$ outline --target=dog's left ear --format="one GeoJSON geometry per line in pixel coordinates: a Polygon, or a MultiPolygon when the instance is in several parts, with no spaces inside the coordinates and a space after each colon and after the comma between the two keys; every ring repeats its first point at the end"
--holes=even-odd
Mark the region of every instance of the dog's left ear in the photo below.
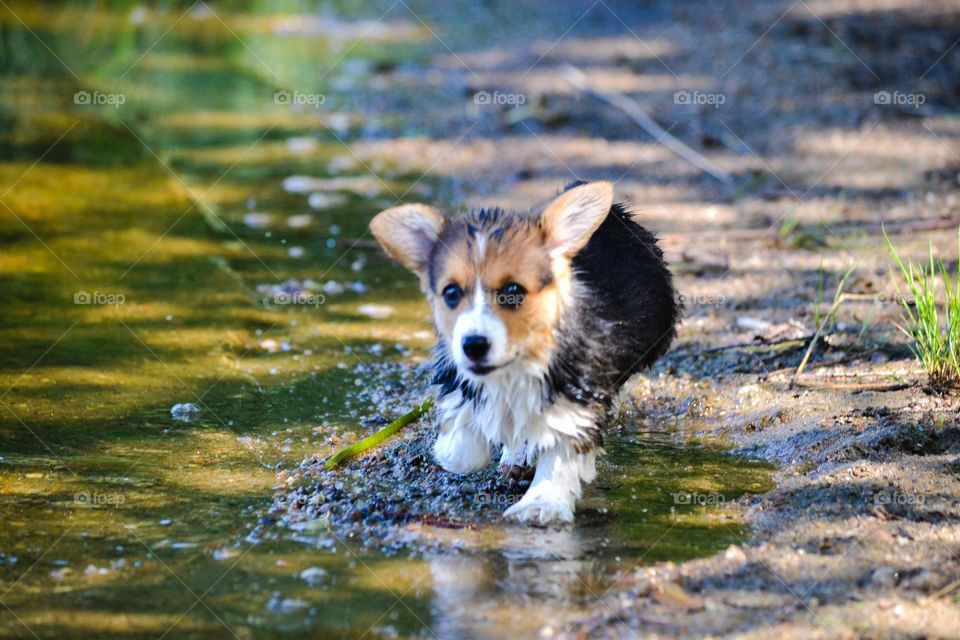
{"type": "Polygon", "coordinates": [[[432,249],[444,225],[444,217],[438,210],[423,204],[409,204],[386,209],[375,216],[370,223],[371,231],[389,255],[399,263],[421,276],[426,273],[432,249]]]}
{"type": "Polygon", "coordinates": [[[540,216],[540,225],[543,230],[548,250],[553,254],[571,258],[579,252],[606,218],[613,203],[613,185],[605,180],[579,185],[563,193],[550,203],[540,216]]]}

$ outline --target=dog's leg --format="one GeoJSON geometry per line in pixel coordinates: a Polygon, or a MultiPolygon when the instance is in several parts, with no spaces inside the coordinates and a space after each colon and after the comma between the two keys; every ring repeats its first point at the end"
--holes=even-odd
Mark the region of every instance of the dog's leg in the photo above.
{"type": "Polygon", "coordinates": [[[503,447],[499,463],[499,470],[502,476],[518,480],[523,478],[532,479],[533,471],[533,465],[528,459],[527,451],[528,447],[525,442],[517,447],[513,448],[506,444],[503,447]]]}
{"type": "Polygon", "coordinates": [[[490,447],[485,438],[469,425],[458,422],[441,425],[440,433],[433,447],[434,458],[448,472],[459,474],[466,474],[479,470],[488,464],[491,459],[490,447]]]}
{"type": "Polygon", "coordinates": [[[508,518],[514,518],[526,524],[544,526],[554,522],[572,522],[576,503],[581,494],[581,482],[592,482],[596,474],[595,468],[596,450],[578,454],[569,438],[560,438],[554,447],[542,453],[537,461],[535,474],[530,487],[519,502],[505,511],[504,516],[508,518]]]}

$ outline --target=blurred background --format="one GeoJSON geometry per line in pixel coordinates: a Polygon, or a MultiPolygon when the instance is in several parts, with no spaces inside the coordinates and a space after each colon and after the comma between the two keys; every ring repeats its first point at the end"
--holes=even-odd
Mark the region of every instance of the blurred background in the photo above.
{"type": "MultiPolygon", "coordinates": [[[[922,258],[929,238],[942,256],[955,256],[960,207],[960,8],[949,0],[565,1],[46,1],[0,1],[0,602],[0,637],[449,637],[535,631],[548,622],[584,615],[605,598],[618,570],[657,560],[680,560],[716,552],[743,536],[737,522],[668,499],[676,491],[706,488],[734,498],[769,484],[768,467],[675,443],[703,426],[683,419],[688,409],[627,427],[607,469],[607,487],[587,498],[594,512],[621,514],[548,542],[559,557],[527,553],[544,539],[482,539],[464,564],[420,553],[393,555],[318,525],[278,526],[273,501],[294,483],[292,468],[352,441],[418,402],[433,334],[414,278],[383,258],[366,227],[374,213],[400,202],[427,201],[451,213],[473,206],[533,207],[574,179],[608,179],[662,240],[688,308],[679,350],[809,334],[839,281],[860,301],[839,314],[854,336],[839,340],[845,355],[909,358],[892,322],[900,312],[892,297],[881,223],[904,254],[922,258]]],[[[717,365],[678,359],[654,371],[711,377],[797,366],[799,351],[717,365]]]]}

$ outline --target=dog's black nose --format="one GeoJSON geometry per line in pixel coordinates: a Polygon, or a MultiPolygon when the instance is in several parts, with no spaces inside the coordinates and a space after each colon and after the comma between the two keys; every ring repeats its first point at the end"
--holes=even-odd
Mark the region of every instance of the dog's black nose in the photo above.
{"type": "Polygon", "coordinates": [[[462,348],[465,355],[470,359],[474,361],[480,361],[486,356],[490,348],[490,344],[486,337],[478,335],[470,335],[463,338],[462,348]]]}

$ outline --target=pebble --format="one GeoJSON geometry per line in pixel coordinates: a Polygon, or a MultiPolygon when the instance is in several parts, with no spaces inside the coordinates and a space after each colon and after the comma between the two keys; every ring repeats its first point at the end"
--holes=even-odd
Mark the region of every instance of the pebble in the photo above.
{"type": "Polygon", "coordinates": [[[308,198],[308,205],[315,210],[323,210],[336,207],[345,203],[345,198],[344,198],[338,194],[331,194],[319,192],[314,192],[308,198]]]}
{"type": "Polygon", "coordinates": [[[279,593],[275,593],[268,603],[267,608],[272,612],[289,614],[299,611],[308,607],[309,605],[305,600],[297,598],[282,598],[279,593]]]}
{"type": "Polygon", "coordinates": [[[724,558],[729,561],[742,564],[747,562],[747,557],[744,551],[739,547],[735,545],[730,545],[724,554],[724,558]]]}
{"type": "Polygon", "coordinates": [[[197,405],[193,403],[177,403],[171,409],[171,415],[174,420],[185,422],[189,422],[198,417],[201,413],[201,408],[197,405]]]}
{"type": "Polygon", "coordinates": [[[357,312],[372,319],[385,319],[391,316],[394,311],[393,307],[379,304],[364,304],[357,307],[357,312]]]}
{"type": "Polygon", "coordinates": [[[215,560],[221,561],[230,559],[239,556],[239,551],[234,549],[228,548],[221,548],[213,551],[212,555],[215,560]]]}
{"type": "Polygon", "coordinates": [[[287,224],[290,228],[299,229],[306,227],[313,223],[313,217],[308,214],[297,214],[299,215],[294,215],[287,218],[287,224]]]}
{"type": "Polygon", "coordinates": [[[871,587],[883,589],[889,589],[896,586],[898,578],[898,574],[896,570],[889,566],[876,569],[871,576],[871,587]]]}
{"type": "Polygon", "coordinates": [[[298,576],[312,587],[317,586],[328,575],[326,570],[318,567],[311,567],[304,570],[298,576]]]}
{"type": "Polygon", "coordinates": [[[336,295],[345,292],[345,287],[341,284],[332,280],[328,281],[323,285],[322,290],[325,294],[330,295],[336,295]]]}
{"type": "Polygon", "coordinates": [[[909,584],[910,588],[922,591],[932,591],[940,587],[943,581],[940,574],[929,569],[925,569],[909,580],[909,584]]]}
{"type": "Polygon", "coordinates": [[[271,226],[273,222],[273,215],[265,213],[255,213],[244,214],[243,219],[243,223],[250,228],[265,228],[271,226]]]}
{"type": "Polygon", "coordinates": [[[316,149],[318,143],[315,138],[302,136],[303,137],[291,137],[286,140],[286,148],[293,153],[301,154],[308,153],[316,149]]]}

